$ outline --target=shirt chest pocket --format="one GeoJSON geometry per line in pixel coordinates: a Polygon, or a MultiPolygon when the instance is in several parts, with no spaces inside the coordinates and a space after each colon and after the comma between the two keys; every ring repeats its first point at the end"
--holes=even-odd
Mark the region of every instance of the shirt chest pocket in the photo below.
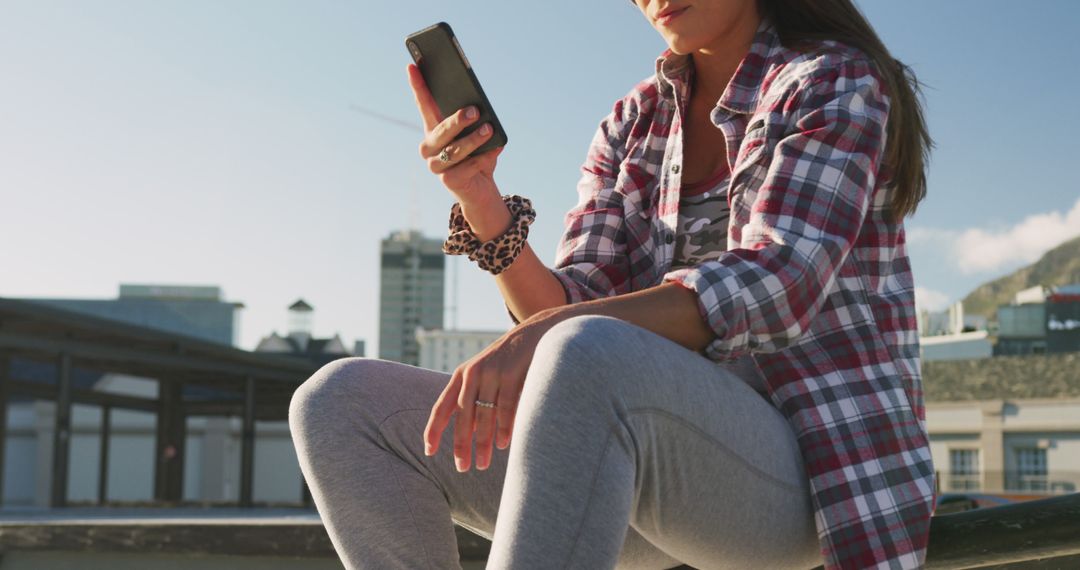
{"type": "Polygon", "coordinates": [[[659,197],[659,177],[642,166],[637,160],[627,159],[621,164],[619,173],[616,179],[614,191],[622,197],[624,210],[624,216],[627,221],[647,220],[652,217],[659,197]]]}

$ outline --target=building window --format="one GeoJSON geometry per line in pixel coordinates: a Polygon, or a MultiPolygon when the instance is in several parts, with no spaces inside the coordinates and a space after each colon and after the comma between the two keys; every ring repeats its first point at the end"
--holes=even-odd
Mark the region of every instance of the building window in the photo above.
{"type": "Polygon", "coordinates": [[[1047,465],[1046,450],[1038,448],[1016,448],[1017,476],[1012,487],[1016,490],[1044,492],[1048,490],[1047,483],[1047,465]]]}
{"type": "Polygon", "coordinates": [[[950,454],[950,468],[949,491],[968,491],[980,489],[979,465],[978,449],[951,449],[950,454]]]}

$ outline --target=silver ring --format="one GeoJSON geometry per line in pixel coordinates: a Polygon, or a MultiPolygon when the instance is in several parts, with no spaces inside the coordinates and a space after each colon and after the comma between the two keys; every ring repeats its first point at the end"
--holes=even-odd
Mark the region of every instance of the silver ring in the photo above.
{"type": "Polygon", "coordinates": [[[478,399],[474,401],[477,406],[478,406],[490,408],[495,408],[496,406],[495,402],[491,402],[483,401],[478,399]]]}
{"type": "Polygon", "coordinates": [[[438,156],[439,160],[445,163],[451,163],[451,158],[450,154],[449,147],[444,147],[438,156]]]}

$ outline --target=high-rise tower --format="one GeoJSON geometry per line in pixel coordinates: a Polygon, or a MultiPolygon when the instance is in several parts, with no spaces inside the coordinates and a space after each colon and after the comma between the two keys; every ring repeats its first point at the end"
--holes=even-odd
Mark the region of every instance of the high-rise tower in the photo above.
{"type": "Polygon", "coordinates": [[[419,347],[415,336],[417,327],[429,328],[443,328],[445,267],[445,255],[442,251],[442,240],[426,238],[416,231],[400,231],[381,241],[379,358],[415,365],[419,364],[419,347]]]}

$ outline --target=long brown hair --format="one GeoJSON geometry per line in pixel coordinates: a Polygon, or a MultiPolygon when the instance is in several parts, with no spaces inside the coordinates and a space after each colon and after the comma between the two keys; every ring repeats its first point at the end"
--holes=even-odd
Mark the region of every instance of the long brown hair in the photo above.
{"type": "Polygon", "coordinates": [[[930,150],[935,145],[929,134],[919,97],[921,93],[920,84],[911,68],[892,56],[868,21],[851,0],[757,0],[759,13],[773,23],[783,45],[790,48],[821,40],[835,40],[859,49],[870,57],[883,80],[891,101],[887,127],[887,139],[884,166],[894,187],[890,205],[890,220],[897,224],[907,215],[913,214],[918,204],[926,195],[926,171],[930,150]]]}

